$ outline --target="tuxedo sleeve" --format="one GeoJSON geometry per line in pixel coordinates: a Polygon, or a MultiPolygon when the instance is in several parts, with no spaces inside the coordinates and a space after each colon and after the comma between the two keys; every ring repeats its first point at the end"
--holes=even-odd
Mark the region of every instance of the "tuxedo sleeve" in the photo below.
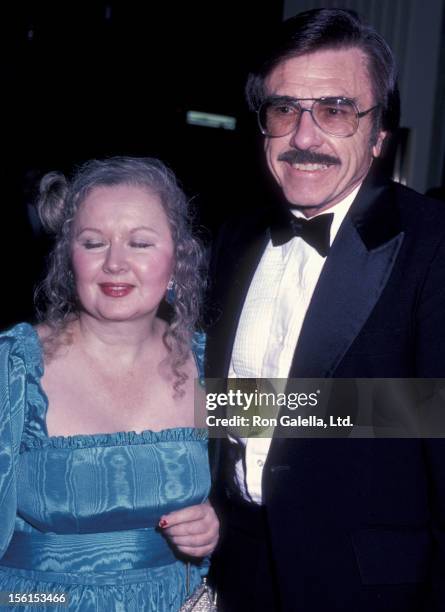
{"type": "MultiPolygon", "coordinates": [[[[428,268],[419,296],[416,317],[416,373],[419,378],[445,378],[445,238],[438,246],[428,268]]],[[[430,477],[431,528],[434,540],[431,577],[432,583],[425,612],[437,612],[445,610],[445,439],[438,438],[425,440],[425,456],[430,477]]]]}
{"type": "Polygon", "coordinates": [[[415,335],[416,376],[420,378],[445,378],[445,236],[438,246],[428,266],[418,298],[414,324],[416,330],[415,335]]]}

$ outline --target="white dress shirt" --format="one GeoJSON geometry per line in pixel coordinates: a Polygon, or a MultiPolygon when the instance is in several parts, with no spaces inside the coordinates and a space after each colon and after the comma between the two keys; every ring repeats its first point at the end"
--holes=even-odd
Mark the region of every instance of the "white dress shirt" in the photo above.
{"type": "MultiPolygon", "coordinates": [[[[295,237],[283,245],[275,246],[269,241],[252,280],[243,308],[236,333],[229,371],[229,377],[242,378],[287,378],[308,306],[326,259],[300,237],[295,237]]],[[[245,471],[241,460],[236,465],[236,477],[242,496],[246,499],[260,504],[262,500],[262,473],[271,442],[271,437],[241,439],[246,446],[245,459],[245,471]]],[[[360,186],[339,203],[323,213],[334,213],[330,234],[331,246],[360,186]]],[[[298,211],[292,211],[297,216],[304,216],[298,211]]]]}

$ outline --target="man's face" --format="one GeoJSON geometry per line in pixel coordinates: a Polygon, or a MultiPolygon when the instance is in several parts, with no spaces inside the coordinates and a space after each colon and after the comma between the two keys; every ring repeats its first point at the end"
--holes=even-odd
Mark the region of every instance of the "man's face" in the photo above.
{"type": "MultiPolygon", "coordinates": [[[[364,178],[368,172],[373,158],[379,156],[385,132],[380,131],[375,144],[371,143],[373,112],[361,118],[356,133],[349,137],[337,137],[325,133],[315,124],[309,112],[303,112],[299,124],[292,133],[281,137],[265,139],[265,149],[268,166],[289,203],[302,207],[305,215],[309,217],[336,204],[349,194],[364,178]],[[308,152],[312,154],[310,163],[305,156],[308,152]]],[[[376,105],[372,92],[364,53],[358,48],[323,50],[282,61],[269,75],[265,81],[267,96],[287,96],[297,98],[343,97],[354,100],[360,113],[376,105]]],[[[301,102],[302,108],[310,108],[312,101],[301,102]]]]}

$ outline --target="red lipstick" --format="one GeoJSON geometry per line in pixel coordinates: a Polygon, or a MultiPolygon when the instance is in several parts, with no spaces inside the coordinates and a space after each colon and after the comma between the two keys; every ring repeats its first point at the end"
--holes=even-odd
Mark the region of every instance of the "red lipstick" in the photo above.
{"type": "Polygon", "coordinates": [[[111,297],[118,298],[127,296],[134,288],[134,286],[130,284],[124,283],[100,283],[99,286],[101,290],[106,296],[111,297]]]}

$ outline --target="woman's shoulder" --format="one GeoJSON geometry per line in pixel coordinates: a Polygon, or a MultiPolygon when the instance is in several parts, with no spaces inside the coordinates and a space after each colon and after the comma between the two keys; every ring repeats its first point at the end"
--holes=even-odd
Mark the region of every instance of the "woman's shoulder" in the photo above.
{"type": "Polygon", "coordinates": [[[39,337],[38,328],[26,322],[22,322],[0,332],[0,343],[6,344],[19,343],[27,343],[34,344],[39,343],[39,337]]]}
{"type": "Polygon", "coordinates": [[[4,359],[21,359],[27,366],[40,368],[42,359],[42,350],[39,335],[36,327],[26,322],[21,322],[0,333],[0,350],[4,359]]]}
{"type": "Polygon", "coordinates": [[[39,323],[33,327],[33,330],[42,346],[43,346],[45,342],[49,340],[54,333],[52,329],[48,324],[44,323],[39,323]]]}
{"type": "Polygon", "coordinates": [[[192,350],[198,372],[199,381],[202,386],[204,383],[204,360],[205,354],[206,336],[204,332],[200,331],[195,331],[192,337],[192,350]]]}
{"type": "Polygon", "coordinates": [[[193,350],[197,350],[204,351],[205,349],[206,340],[206,336],[205,332],[201,331],[195,331],[192,336],[192,348],[193,350]]]}

